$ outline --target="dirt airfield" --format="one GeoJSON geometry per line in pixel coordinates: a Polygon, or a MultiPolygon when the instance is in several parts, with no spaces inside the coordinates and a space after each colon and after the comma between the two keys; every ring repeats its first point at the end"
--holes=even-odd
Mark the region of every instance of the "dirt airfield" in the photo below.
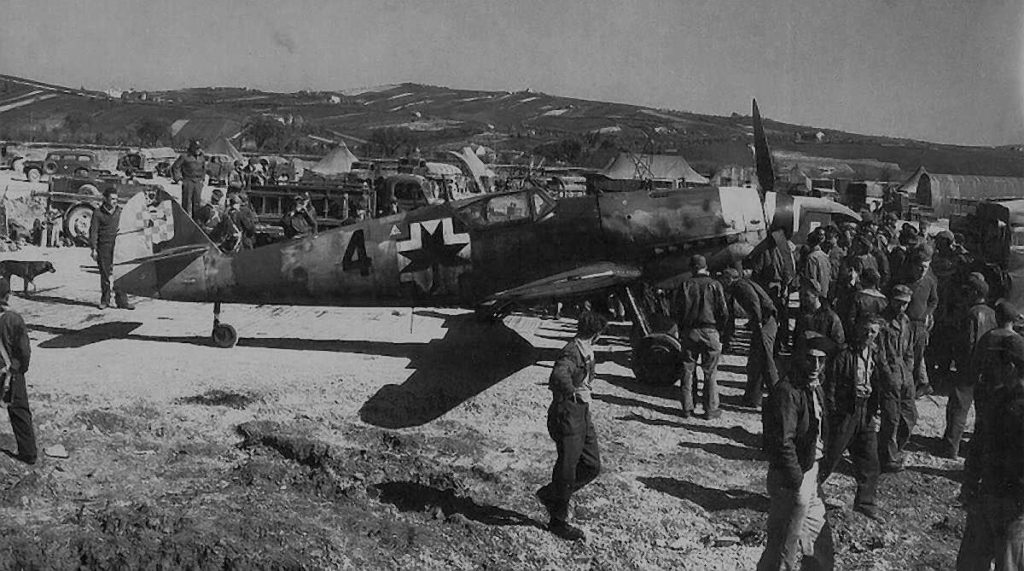
{"type": "MultiPolygon", "coordinates": [[[[40,448],[62,444],[70,458],[45,457],[31,468],[0,454],[0,568],[303,569],[753,569],[764,544],[768,501],[758,413],[739,407],[746,347],[743,337],[720,367],[725,415],[716,421],[681,419],[675,389],[638,386],[628,368],[627,324],[616,325],[601,344],[593,410],[601,443],[604,473],[575,499],[574,518],[589,536],[584,544],[567,544],[542,529],[546,517],[532,492],[547,480],[555,451],[546,433],[547,380],[556,350],[572,335],[575,322],[515,314],[494,325],[478,323],[468,312],[444,309],[225,306],[224,318],[243,337],[235,349],[217,349],[208,341],[213,306],[139,299],[135,311],[96,309],[98,279],[87,250],[26,248],[0,258],[52,260],[58,273],[40,276],[36,294],[22,297],[17,277],[11,304],[28,322],[34,351],[28,382],[40,448]]],[[[941,432],[946,397],[917,401],[922,415],[905,473],[881,477],[879,524],[851,511],[853,480],[845,470],[826,485],[840,569],[953,569],[965,515],[955,504],[961,463],[929,455],[941,432]]],[[[6,420],[1,418],[0,449],[16,448],[6,420]]]]}

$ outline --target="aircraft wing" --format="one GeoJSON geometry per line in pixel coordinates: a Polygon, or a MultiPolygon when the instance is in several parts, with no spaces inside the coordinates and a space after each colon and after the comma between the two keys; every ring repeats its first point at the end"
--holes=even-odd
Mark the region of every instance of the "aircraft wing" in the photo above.
{"type": "Polygon", "coordinates": [[[584,266],[493,294],[483,305],[497,304],[501,305],[514,302],[523,302],[544,299],[573,297],[636,281],[641,275],[641,268],[608,262],[602,262],[584,266]]]}

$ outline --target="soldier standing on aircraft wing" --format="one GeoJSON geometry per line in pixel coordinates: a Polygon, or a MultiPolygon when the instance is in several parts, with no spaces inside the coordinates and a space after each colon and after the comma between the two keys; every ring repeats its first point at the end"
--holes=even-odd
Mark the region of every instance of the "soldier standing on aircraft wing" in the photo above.
{"type": "Polygon", "coordinates": [[[37,460],[37,449],[28,397],[25,377],[30,363],[31,348],[26,326],[22,316],[8,308],[10,293],[10,284],[7,278],[0,276],[0,343],[2,343],[3,363],[8,369],[7,383],[0,383],[0,399],[7,408],[10,421],[17,445],[17,453],[16,458],[28,464],[35,464],[37,460]]]}
{"type": "Polygon", "coordinates": [[[179,156],[177,160],[171,166],[172,179],[176,182],[180,181],[182,190],[181,195],[181,204],[186,213],[191,217],[199,211],[202,191],[206,173],[207,160],[198,141],[193,139],[188,146],[187,152],[179,156]]]}
{"type": "MultiPolygon", "coordinates": [[[[117,189],[111,186],[103,191],[103,203],[93,214],[90,227],[89,240],[91,257],[96,261],[99,269],[101,290],[101,300],[98,307],[105,310],[110,304],[111,283],[115,244],[122,210],[118,203],[117,189]]],[[[115,289],[115,303],[118,308],[131,310],[135,307],[128,300],[126,294],[115,289]]]]}
{"type": "MultiPolygon", "coordinates": [[[[744,405],[760,410],[762,405],[763,392],[765,388],[771,389],[780,380],[774,358],[774,344],[778,326],[775,316],[775,308],[771,299],[761,286],[747,277],[740,277],[738,271],[728,267],[722,274],[727,296],[735,301],[742,307],[748,318],[748,325],[751,330],[751,338],[746,370],[747,382],[743,400],[744,405]]],[[[731,315],[727,322],[732,323],[734,319],[731,315]]],[[[726,305],[732,310],[732,303],[726,305]]]]}
{"type": "Polygon", "coordinates": [[[704,418],[715,419],[721,416],[717,383],[717,366],[721,353],[720,332],[726,329],[726,322],[730,317],[722,284],[708,274],[706,257],[698,254],[691,257],[690,268],[693,275],[682,282],[677,292],[673,308],[679,328],[683,356],[682,360],[681,401],[683,418],[692,416],[698,391],[695,379],[695,370],[699,357],[704,373],[704,418]]]}
{"type": "Polygon", "coordinates": [[[547,529],[560,538],[573,541],[584,540],[584,532],[568,523],[569,502],[573,494],[596,478],[600,471],[600,458],[597,438],[590,412],[595,365],[594,344],[607,325],[607,319],[596,313],[585,311],[579,315],[576,336],[561,351],[556,359],[549,381],[549,387],[552,392],[552,402],[548,409],[547,424],[549,435],[556,443],[557,457],[550,483],[537,490],[536,495],[544,505],[550,517],[547,529]]]}

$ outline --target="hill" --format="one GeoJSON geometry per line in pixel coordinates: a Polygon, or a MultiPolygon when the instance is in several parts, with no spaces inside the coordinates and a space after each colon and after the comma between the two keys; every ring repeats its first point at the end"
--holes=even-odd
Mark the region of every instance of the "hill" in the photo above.
{"type": "MultiPolygon", "coordinates": [[[[283,93],[228,87],[191,88],[171,91],[112,94],[62,87],[0,74],[0,139],[139,145],[169,144],[179,146],[191,138],[237,137],[241,147],[260,152],[324,152],[330,141],[344,141],[360,155],[401,155],[414,150],[443,150],[473,143],[496,149],[498,161],[514,161],[526,154],[538,154],[554,162],[600,167],[617,150],[681,154],[698,169],[707,172],[727,164],[749,165],[750,116],[736,114],[726,117],[564,97],[531,91],[493,92],[404,83],[360,90],[283,93]]],[[[933,173],[1024,176],[1021,146],[985,147],[961,146],[859,134],[767,120],[765,125],[774,150],[835,159],[866,159],[897,164],[907,173],[922,165],[933,173]]]]}

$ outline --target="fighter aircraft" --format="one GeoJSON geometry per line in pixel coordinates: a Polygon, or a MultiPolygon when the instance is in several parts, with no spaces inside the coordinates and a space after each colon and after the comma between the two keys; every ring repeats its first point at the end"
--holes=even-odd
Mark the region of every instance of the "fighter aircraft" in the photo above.
{"type": "Polygon", "coordinates": [[[540,186],[477,196],[359,222],[309,236],[234,253],[222,252],[168,194],[161,190],[136,195],[123,206],[115,252],[116,286],[128,294],[172,300],[213,304],[212,342],[221,348],[234,346],[239,336],[233,327],[220,321],[223,303],[355,306],[457,306],[473,308],[486,315],[499,315],[515,305],[615,290],[624,293],[628,309],[646,340],[633,360],[638,377],[664,382],[675,379],[670,364],[679,351],[677,340],[651,330],[637,301],[637,288],[643,283],[658,283],[685,275],[691,254],[705,254],[712,268],[736,264],[773,230],[781,229],[788,235],[807,229],[813,218],[825,224],[832,215],[856,216],[850,209],[829,200],[776,194],[767,142],[754,101],[755,149],[761,187],[713,187],[607,193],[555,200],[540,186]]]}

